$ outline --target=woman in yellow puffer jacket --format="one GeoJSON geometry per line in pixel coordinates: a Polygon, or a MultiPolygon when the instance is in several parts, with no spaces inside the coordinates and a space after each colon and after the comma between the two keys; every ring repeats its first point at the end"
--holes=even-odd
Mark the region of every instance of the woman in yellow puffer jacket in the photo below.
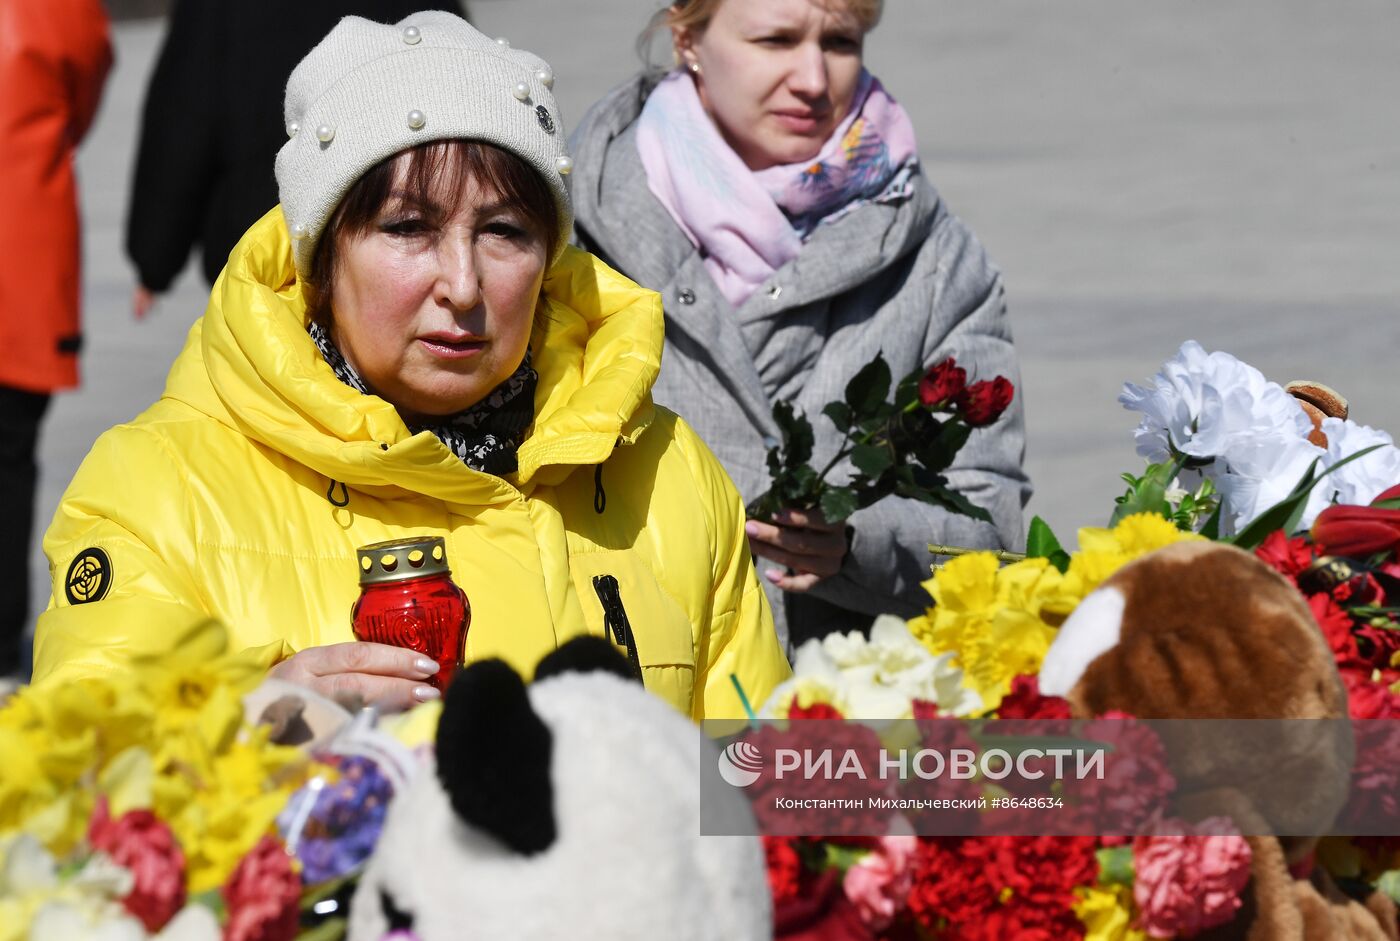
{"type": "Polygon", "coordinates": [[[213,615],[227,624],[234,647],[259,656],[274,675],[396,709],[437,695],[425,681],[438,666],[410,651],[352,640],[349,611],[359,591],[355,547],[409,536],[440,536],[473,611],[465,658],[500,657],[528,676],[542,655],[576,634],[600,635],[624,610],[646,686],[695,719],[743,716],[731,675],[757,700],[789,674],[745,540],[741,499],[709,450],[678,417],[650,403],[664,336],[659,298],[565,243],[571,222],[564,137],[545,62],[483,36],[449,13],[423,13],[390,27],[348,16],[298,65],[287,86],[288,141],[276,159],[281,201],[237,245],[155,406],[99,438],[65,495],[45,540],[55,591],[36,633],[35,682],[122,669],[131,658],[158,653],[188,624],[213,615]],[[617,597],[604,597],[594,578],[614,577],[617,597]]]}

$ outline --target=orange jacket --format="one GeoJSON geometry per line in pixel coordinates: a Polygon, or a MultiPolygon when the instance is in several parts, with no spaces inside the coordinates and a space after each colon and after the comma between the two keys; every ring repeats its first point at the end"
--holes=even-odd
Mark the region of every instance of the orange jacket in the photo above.
{"type": "Polygon", "coordinates": [[[100,0],[0,0],[0,351],[0,384],[43,393],[76,385],[79,330],[79,227],[73,154],[95,115],[112,56],[107,19],[100,0]]]}

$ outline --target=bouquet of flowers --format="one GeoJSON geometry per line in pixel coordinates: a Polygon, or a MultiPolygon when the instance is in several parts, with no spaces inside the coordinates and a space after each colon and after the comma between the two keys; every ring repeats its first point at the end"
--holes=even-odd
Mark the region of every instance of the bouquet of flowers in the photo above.
{"type": "Polygon", "coordinates": [[[1004,376],[968,384],[966,371],[950,357],[925,371],[916,371],[899,379],[890,402],[892,376],[887,362],[879,355],[851,378],[842,400],[828,403],[821,412],[843,435],[841,444],[820,471],[811,466],[815,438],[810,421],[787,401],[779,401],[772,412],[783,440],[769,450],[767,459],[773,486],[748,506],[750,517],[763,518],[784,509],[820,510],[828,523],[837,523],[891,493],[929,503],[981,520],[991,520],[987,513],[947,486],[946,471],[974,429],[993,424],[1011,403],[1015,388],[1004,376]],[[829,475],[849,459],[855,471],[843,484],[832,483],[829,475]]]}
{"type": "Polygon", "coordinates": [[[329,910],[343,916],[343,903],[324,904],[368,856],[376,840],[396,771],[395,762],[277,744],[272,725],[249,722],[242,698],[263,681],[259,666],[225,652],[226,634],[219,625],[207,621],[196,625],[162,656],[139,661],[132,672],[19,690],[0,710],[0,941],[91,939],[98,941],[287,941],[302,937],[339,938],[342,921],[318,917],[329,910]]]}

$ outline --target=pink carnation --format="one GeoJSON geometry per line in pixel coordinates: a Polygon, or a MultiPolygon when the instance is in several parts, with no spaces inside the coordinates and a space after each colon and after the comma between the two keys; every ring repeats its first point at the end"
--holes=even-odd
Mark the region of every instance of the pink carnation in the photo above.
{"type": "Polygon", "coordinates": [[[1193,827],[1178,820],[1160,824],[1155,833],[1136,837],[1133,849],[1135,872],[1134,898],[1141,912],[1141,927],[1153,938],[1192,937],[1206,929],[1230,922],[1240,907],[1240,896],[1250,877],[1251,850],[1246,842],[1224,818],[1211,818],[1193,827]]]}
{"type": "Polygon", "coordinates": [[[282,843],[270,835],[264,837],[239,863],[222,890],[229,913],[223,941],[292,941],[298,933],[301,882],[282,843]]]}
{"type": "Polygon", "coordinates": [[[918,851],[918,840],[913,836],[888,836],[880,839],[877,848],[847,871],[843,885],[844,892],[855,907],[863,923],[878,932],[888,928],[904,907],[913,884],[913,863],[918,851]]]}
{"type": "Polygon", "coordinates": [[[170,828],[151,811],[142,809],[128,811],[116,820],[110,818],[108,802],[106,796],[99,798],[88,832],[88,840],[93,849],[101,851],[132,873],[135,884],[123,902],[127,910],[141,921],[148,931],[156,932],[163,928],[186,903],[184,856],[170,828]]]}

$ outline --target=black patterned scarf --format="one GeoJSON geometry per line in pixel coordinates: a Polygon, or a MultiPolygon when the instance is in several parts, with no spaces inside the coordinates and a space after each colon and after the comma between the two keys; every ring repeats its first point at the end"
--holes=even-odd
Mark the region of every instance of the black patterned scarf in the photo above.
{"type": "MultiPolygon", "coordinates": [[[[538,380],[527,349],[525,359],[517,370],[479,402],[432,425],[407,424],[411,432],[429,431],[470,468],[498,476],[517,470],[517,451],[533,419],[534,395],[538,380]]],[[[364,394],[370,394],[370,389],[332,341],[328,330],[313,321],[308,332],[327,363],[342,382],[364,394]]]]}

